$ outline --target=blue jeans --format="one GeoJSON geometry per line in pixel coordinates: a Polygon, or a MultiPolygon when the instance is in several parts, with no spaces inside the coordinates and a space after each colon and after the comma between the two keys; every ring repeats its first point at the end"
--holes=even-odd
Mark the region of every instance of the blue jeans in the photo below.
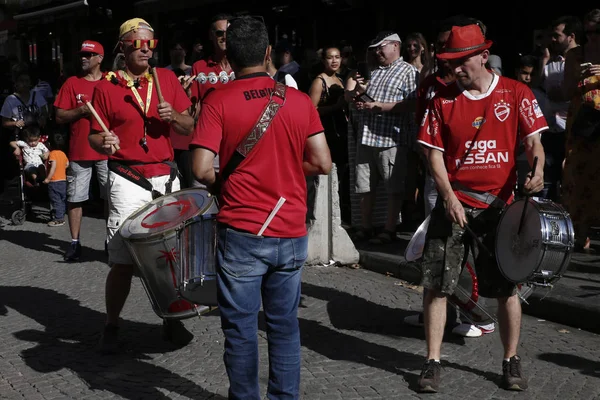
{"type": "Polygon", "coordinates": [[[55,215],[54,218],[56,220],[64,220],[66,209],[67,182],[68,181],[52,181],[48,183],[48,190],[50,202],[55,215]]]}
{"type": "Polygon", "coordinates": [[[300,336],[297,312],[301,291],[301,271],[307,256],[308,236],[297,238],[282,238],[262,237],[221,225],[218,234],[217,269],[218,279],[218,303],[225,340],[224,361],[230,382],[229,399],[261,400],[258,378],[259,359],[258,352],[258,315],[262,301],[266,323],[269,357],[269,376],[267,394],[268,399],[298,399],[300,378],[300,336]]]}

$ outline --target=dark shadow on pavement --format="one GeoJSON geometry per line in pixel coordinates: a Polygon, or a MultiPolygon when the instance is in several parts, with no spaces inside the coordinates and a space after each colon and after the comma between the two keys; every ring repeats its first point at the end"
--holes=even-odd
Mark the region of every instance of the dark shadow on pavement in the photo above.
{"type": "MultiPolygon", "coordinates": [[[[63,256],[70,242],[53,238],[50,234],[25,230],[11,230],[9,231],[0,231],[0,240],[5,240],[26,249],[56,254],[63,256]]],[[[106,261],[107,258],[103,250],[98,250],[83,245],[82,255],[80,262],[106,261]]]]}
{"type": "MultiPolygon", "coordinates": [[[[71,370],[87,383],[91,390],[107,391],[127,399],[159,399],[168,398],[158,388],[184,396],[197,399],[226,399],[221,396],[204,389],[193,382],[162,367],[147,363],[149,353],[163,353],[176,350],[176,346],[161,339],[161,320],[157,319],[157,325],[130,321],[124,321],[121,325],[122,337],[127,343],[127,351],[117,356],[101,356],[95,350],[104,319],[104,314],[80,305],[79,301],[53,290],[24,286],[20,287],[0,286],[0,303],[18,312],[44,326],[44,330],[28,329],[12,333],[17,339],[38,344],[22,351],[20,355],[30,368],[43,373],[55,372],[65,368],[71,370]]],[[[81,393],[79,398],[83,398],[86,393],[81,393]]]]}
{"type": "Polygon", "coordinates": [[[577,370],[581,373],[596,378],[600,378],[600,362],[590,360],[586,358],[576,355],[561,353],[544,353],[537,357],[541,360],[553,363],[557,365],[569,368],[573,370],[577,370]]]}
{"type": "MultiPolygon", "coordinates": [[[[302,294],[311,297],[327,301],[327,307],[328,315],[333,326],[338,329],[353,330],[363,332],[398,336],[425,340],[424,329],[420,327],[415,327],[404,324],[403,321],[406,316],[415,314],[415,311],[409,311],[398,308],[392,308],[372,302],[357,296],[331,288],[317,286],[302,282],[302,294]]],[[[444,336],[444,342],[462,345],[466,343],[465,339],[447,332],[444,336]]],[[[310,306],[309,302],[305,300],[306,307],[310,306]]]]}

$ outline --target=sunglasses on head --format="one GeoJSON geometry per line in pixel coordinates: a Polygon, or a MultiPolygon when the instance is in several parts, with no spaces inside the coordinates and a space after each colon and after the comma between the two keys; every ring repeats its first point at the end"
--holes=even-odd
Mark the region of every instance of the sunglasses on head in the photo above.
{"type": "Polygon", "coordinates": [[[147,45],[150,50],[151,48],[151,50],[156,48],[158,43],[158,39],[132,39],[130,40],[122,40],[122,42],[132,43],[131,44],[134,49],[140,49],[145,45],[147,45]]]}

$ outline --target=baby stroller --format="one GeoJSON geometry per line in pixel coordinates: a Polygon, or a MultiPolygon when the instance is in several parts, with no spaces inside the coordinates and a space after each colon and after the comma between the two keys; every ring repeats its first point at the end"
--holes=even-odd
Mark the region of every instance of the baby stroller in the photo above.
{"type": "MultiPolygon", "coordinates": [[[[15,225],[22,225],[25,221],[29,212],[31,211],[32,202],[37,198],[42,198],[42,194],[47,192],[42,190],[44,186],[35,186],[26,180],[24,168],[25,164],[22,153],[18,160],[19,173],[16,177],[10,180],[4,190],[2,202],[6,205],[13,207],[13,211],[10,215],[11,222],[15,225]]],[[[41,143],[46,143],[48,139],[48,135],[41,135],[40,140],[41,143]]],[[[15,140],[20,140],[20,128],[15,135],[15,140]]]]}

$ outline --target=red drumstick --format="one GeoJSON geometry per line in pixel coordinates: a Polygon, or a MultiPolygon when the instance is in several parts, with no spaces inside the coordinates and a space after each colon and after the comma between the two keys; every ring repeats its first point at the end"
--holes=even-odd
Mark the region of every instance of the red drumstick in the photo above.
{"type": "MultiPolygon", "coordinates": [[[[105,133],[112,135],[112,134],[108,129],[104,123],[91,103],[88,97],[82,94],[80,94],[79,96],[78,94],[78,99],[82,101],[86,105],[93,115],[98,123],[101,127],[105,133]]],[[[114,147],[116,151],[120,150],[120,146],[118,144],[114,144],[113,147],[114,147]]]]}

